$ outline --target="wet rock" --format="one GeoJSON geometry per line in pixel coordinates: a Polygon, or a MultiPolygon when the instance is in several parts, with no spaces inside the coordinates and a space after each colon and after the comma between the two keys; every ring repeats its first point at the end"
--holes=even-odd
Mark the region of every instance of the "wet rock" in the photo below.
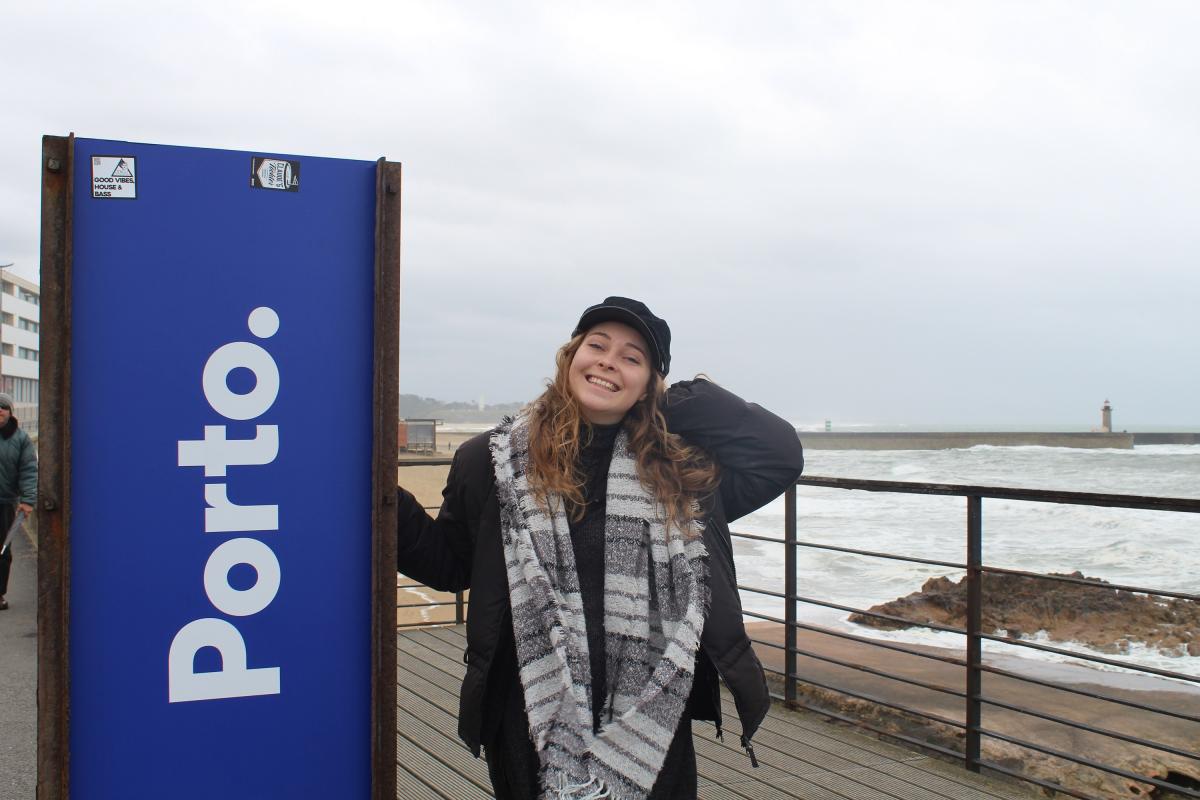
{"type": "MultiPolygon", "coordinates": [[[[1008,638],[1019,638],[1023,631],[1044,631],[1054,640],[1080,642],[1107,653],[1128,653],[1134,642],[1168,651],[1200,655],[1200,604],[1190,600],[1157,598],[1116,589],[1100,579],[1088,578],[1078,571],[1065,576],[1089,582],[1085,584],[1059,582],[1017,575],[987,574],[983,577],[983,630],[1006,630],[1008,638]]],[[[944,576],[927,579],[920,591],[868,610],[910,620],[959,627],[965,625],[967,588],[965,579],[955,582],[944,576]]],[[[882,629],[899,629],[913,626],[854,613],[850,621],[882,629]]]]}

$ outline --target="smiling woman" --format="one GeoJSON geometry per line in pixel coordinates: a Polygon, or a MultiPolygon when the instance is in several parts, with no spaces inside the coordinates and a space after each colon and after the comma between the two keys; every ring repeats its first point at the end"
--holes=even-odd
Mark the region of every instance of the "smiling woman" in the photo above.
{"type": "Polygon", "coordinates": [[[605,425],[619,422],[636,402],[645,399],[651,376],[647,353],[649,347],[641,334],[628,325],[616,321],[600,323],[587,331],[571,362],[569,370],[569,383],[572,395],[578,401],[583,415],[589,423],[605,425]]]}
{"type": "Polygon", "coordinates": [[[745,746],[753,763],[752,737],[770,705],[763,671],[744,630],[727,523],[773,500],[799,476],[803,461],[799,440],[789,423],[702,379],[664,386],[670,363],[670,328],[639,301],[613,296],[584,311],[570,338],[557,352],[555,377],[537,400],[495,429],[466,442],[457,450],[438,517],[431,520],[411,493],[399,489],[398,569],[437,590],[472,590],[467,639],[467,670],[460,696],[459,734],[477,755],[484,748],[497,798],[695,798],[698,789],[690,720],[722,721],[717,678],[724,679],[736,701],[745,746]]]}

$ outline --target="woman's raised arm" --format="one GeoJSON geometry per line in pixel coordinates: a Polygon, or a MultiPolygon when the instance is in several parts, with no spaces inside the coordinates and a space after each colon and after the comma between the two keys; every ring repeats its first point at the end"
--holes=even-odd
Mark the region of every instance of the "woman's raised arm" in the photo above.
{"type": "Polygon", "coordinates": [[[778,496],[801,475],[803,467],[803,449],[794,427],[785,420],[755,404],[747,402],[708,380],[697,379],[673,384],[668,391],[664,409],[668,430],[683,437],[688,443],[703,448],[718,462],[721,472],[720,491],[727,520],[732,521],[759,508],[778,496]]]}

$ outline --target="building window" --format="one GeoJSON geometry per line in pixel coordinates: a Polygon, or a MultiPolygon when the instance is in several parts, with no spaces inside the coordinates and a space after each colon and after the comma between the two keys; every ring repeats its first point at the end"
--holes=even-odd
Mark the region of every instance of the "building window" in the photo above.
{"type": "Polygon", "coordinates": [[[39,382],[33,379],[4,376],[0,382],[0,390],[10,394],[16,403],[37,404],[39,400],[39,382]]]}
{"type": "Polygon", "coordinates": [[[14,355],[14,348],[12,344],[8,343],[4,343],[0,349],[2,351],[2,355],[6,356],[10,356],[14,355]]]}
{"type": "Polygon", "coordinates": [[[0,285],[4,294],[14,295],[15,291],[15,285],[12,283],[7,281],[3,281],[0,285]]]}
{"type": "Polygon", "coordinates": [[[4,312],[0,315],[2,323],[10,326],[14,324],[14,315],[8,312],[4,312]]]}
{"type": "Polygon", "coordinates": [[[18,357],[33,361],[38,361],[39,355],[38,351],[33,349],[22,347],[18,347],[18,357]]]}
{"type": "Polygon", "coordinates": [[[20,329],[30,331],[34,333],[39,333],[39,324],[36,322],[19,316],[18,321],[18,326],[20,329]]]}
{"type": "Polygon", "coordinates": [[[28,291],[22,288],[19,293],[19,298],[34,305],[39,305],[40,301],[39,295],[28,291]]]}

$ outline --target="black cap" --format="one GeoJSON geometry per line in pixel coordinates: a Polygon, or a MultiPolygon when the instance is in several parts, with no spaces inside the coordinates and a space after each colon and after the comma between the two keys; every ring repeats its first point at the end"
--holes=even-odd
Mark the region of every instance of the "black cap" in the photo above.
{"type": "Polygon", "coordinates": [[[571,336],[577,335],[602,322],[611,321],[621,322],[630,326],[642,334],[652,351],[653,365],[664,377],[668,372],[671,358],[670,351],[670,328],[664,320],[654,315],[643,302],[624,297],[613,296],[605,298],[602,303],[591,306],[584,311],[571,336]]]}

